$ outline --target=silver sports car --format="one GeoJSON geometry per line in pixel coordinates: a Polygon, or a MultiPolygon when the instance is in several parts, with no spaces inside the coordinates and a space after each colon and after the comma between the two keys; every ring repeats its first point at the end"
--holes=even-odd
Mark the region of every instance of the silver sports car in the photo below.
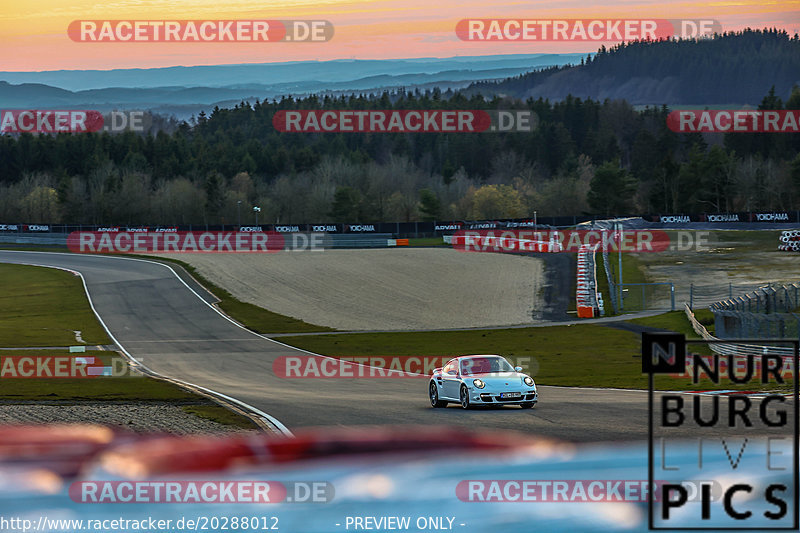
{"type": "Polygon", "coordinates": [[[538,402],[538,395],[534,381],[530,376],[523,374],[521,367],[513,367],[504,357],[497,355],[469,355],[452,358],[444,367],[435,369],[429,383],[429,396],[432,407],[444,407],[451,402],[460,403],[464,410],[476,405],[499,405],[510,404],[519,405],[523,408],[531,408],[538,402]]]}

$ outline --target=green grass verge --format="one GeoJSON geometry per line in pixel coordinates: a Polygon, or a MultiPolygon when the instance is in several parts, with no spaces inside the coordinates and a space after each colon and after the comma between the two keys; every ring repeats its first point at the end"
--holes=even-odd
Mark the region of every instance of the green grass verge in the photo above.
{"type": "Polygon", "coordinates": [[[213,421],[219,424],[247,429],[259,429],[257,425],[249,419],[241,416],[223,407],[214,405],[194,405],[181,407],[183,411],[189,414],[213,421]]]}
{"type": "Polygon", "coordinates": [[[641,363],[632,358],[641,351],[638,338],[634,333],[593,325],[575,325],[538,328],[456,331],[379,333],[363,333],[340,335],[322,335],[280,338],[282,342],[304,349],[334,357],[404,356],[449,357],[465,354],[501,354],[513,362],[518,358],[530,357],[530,363],[521,362],[523,369],[533,375],[539,384],[574,386],[623,387],[645,387],[647,383],[641,373],[641,363]]]}
{"type": "Polygon", "coordinates": [[[80,331],[82,339],[88,344],[95,345],[111,344],[110,340],[91,309],[80,278],[68,272],[56,269],[23,265],[0,264],[0,347],[57,346],[78,345],[74,331],[80,331]]]}
{"type": "Polygon", "coordinates": [[[260,333],[297,333],[337,331],[332,328],[311,324],[299,319],[275,313],[255,305],[238,300],[227,291],[202,276],[192,265],[180,260],[155,256],[141,256],[135,255],[131,257],[138,257],[176,264],[183,268],[202,285],[220,300],[218,306],[227,314],[251,330],[260,333]]]}
{"type": "Polygon", "coordinates": [[[169,402],[181,407],[186,413],[221,424],[249,429],[258,428],[251,420],[214,403],[210,400],[187,391],[174,384],[130,372],[124,358],[117,354],[105,351],[91,351],[80,354],[57,350],[16,350],[0,352],[0,399],[6,402],[33,402],[65,404],[79,404],[85,402],[134,403],[169,402]],[[7,357],[49,357],[66,356],[98,357],[104,366],[112,366],[118,374],[112,377],[76,378],[54,378],[34,379],[9,377],[12,373],[7,357]]]}
{"type": "MultiPolygon", "coordinates": [[[[466,354],[501,354],[515,364],[519,361],[524,370],[534,376],[539,385],[647,389],[647,377],[641,373],[641,336],[631,332],[600,325],[581,324],[570,326],[484,330],[425,332],[361,333],[354,334],[283,337],[282,342],[317,353],[339,358],[408,356],[445,358],[466,354]]],[[[679,311],[632,322],[682,332],[692,330],[688,320],[679,311]]],[[[707,382],[693,385],[688,379],[666,378],[659,381],[661,388],[668,390],[691,390],[705,387],[711,389],[720,387],[707,382]]],[[[732,386],[725,384],[726,388],[748,389],[748,386],[732,386]]]]}
{"type": "Polygon", "coordinates": [[[128,372],[127,365],[120,355],[111,352],[91,351],[81,354],[69,354],[69,352],[57,350],[15,350],[0,352],[0,369],[8,369],[4,364],[6,358],[28,356],[40,357],[61,356],[86,356],[99,357],[105,366],[113,366],[119,370],[120,377],[20,379],[7,377],[9,372],[4,372],[0,378],[0,397],[5,400],[94,401],[197,401],[199,397],[172,384],[128,372]]]}
{"type": "Polygon", "coordinates": [[[409,246],[451,246],[444,242],[443,237],[435,237],[431,238],[409,238],[409,246]]]}
{"type": "MultiPolygon", "coordinates": [[[[684,311],[674,311],[654,316],[629,320],[629,323],[661,329],[683,334],[688,339],[702,339],[699,335],[695,333],[691,324],[684,311]]],[[[714,319],[711,310],[695,310],[695,316],[713,335],[713,329],[714,319]]],[[[710,355],[713,353],[707,345],[697,344],[691,344],[691,351],[705,355],[710,355]]]]}
{"type": "Polygon", "coordinates": [[[0,250],[25,251],[50,252],[55,252],[66,253],[70,251],[67,246],[51,245],[47,246],[23,244],[0,243],[0,250]]]}
{"type": "MultiPolygon", "coordinates": [[[[640,325],[663,329],[683,334],[688,338],[701,338],[694,331],[684,311],[673,311],[651,317],[640,318],[629,320],[628,322],[640,325]]],[[[713,313],[707,309],[694,310],[696,319],[713,334],[714,326],[714,320],[713,313]]]]}

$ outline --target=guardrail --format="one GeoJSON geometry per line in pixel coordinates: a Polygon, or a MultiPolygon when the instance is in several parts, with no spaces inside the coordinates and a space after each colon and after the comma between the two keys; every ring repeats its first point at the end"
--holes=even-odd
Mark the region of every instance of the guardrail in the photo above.
{"type": "MultiPolygon", "coordinates": [[[[786,347],[766,345],[718,342],[722,340],[712,335],[696,318],[692,310],[686,302],[685,305],[685,312],[692,325],[694,331],[705,340],[716,341],[708,345],[711,350],[721,355],[739,357],[769,355],[777,355],[783,357],[792,357],[794,352],[792,347],[786,347]]],[[[787,344],[793,341],[786,339],[787,344]]],[[[774,341],[782,339],[770,339],[774,341]]]]}

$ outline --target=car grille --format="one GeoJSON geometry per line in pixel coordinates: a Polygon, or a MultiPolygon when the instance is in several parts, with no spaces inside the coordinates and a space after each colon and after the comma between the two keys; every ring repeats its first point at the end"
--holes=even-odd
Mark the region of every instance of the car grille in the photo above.
{"type": "Polygon", "coordinates": [[[520,397],[516,398],[501,398],[500,395],[493,395],[489,393],[481,393],[480,397],[483,402],[494,402],[505,403],[510,402],[531,401],[535,400],[536,396],[536,392],[532,393],[524,394],[520,397]]]}

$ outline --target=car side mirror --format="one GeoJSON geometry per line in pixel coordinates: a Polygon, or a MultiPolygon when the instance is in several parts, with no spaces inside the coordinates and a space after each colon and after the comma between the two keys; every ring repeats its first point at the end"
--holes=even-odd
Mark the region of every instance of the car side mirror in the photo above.
{"type": "Polygon", "coordinates": [[[522,372],[523,368],[520,366],[516,366],[515,369],[516,372],[522,372]]]}

